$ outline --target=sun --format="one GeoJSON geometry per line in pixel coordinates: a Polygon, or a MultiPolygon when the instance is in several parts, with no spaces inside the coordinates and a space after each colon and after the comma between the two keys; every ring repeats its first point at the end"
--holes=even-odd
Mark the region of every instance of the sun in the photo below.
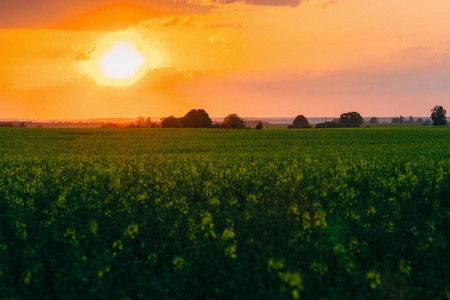
{"type": "Polygon", "coordinates": [[[104,85],[121,87],[131,85],[141,79],[149,69],[157,66],[160,62],[159,56],[154,49],[137,34],[129,32],[118,32],[105,37],[99,42],[91,59],[85,62],[83,66],[85,72],[92,76],[98,83],[104,85]]]}
{"type": "Polygon", "coordinates": [[[100,61],[100,67],[104,76],[113,79],[124,80],[129,78],[136,74],[142,67],[145,63],[145,58],[140,52],[136,50],[135,45],[127,41],[119,40],[111,48],[108,52],[104,54],[100,61]]]}

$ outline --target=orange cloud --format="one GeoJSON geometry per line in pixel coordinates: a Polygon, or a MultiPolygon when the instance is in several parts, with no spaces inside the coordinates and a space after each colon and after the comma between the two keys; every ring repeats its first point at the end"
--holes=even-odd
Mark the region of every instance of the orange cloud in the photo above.
{"type": "Polygon", "coordinates": [[[136,3],[107,3],[107,4],[100,6],[77,15],[54,26],[54,28],[59,29],[82,30],[111,30],[109,31],[120,30],[126,28],[131,24],[135,24],[147,19],[162,16],[164,13],[160,9],[136,3]]]}
{"type": "Polygon", "coordinates": [[[298,6],[302,0],[160,0],[156,1],[142,0],[67,0],[63,1],[57,0],[24,0],[20,1],[5,1],[0,4],[0,28],[52,28],[74,30],[120,30],[146,19],[167,14],[172,15],[183,15],[191,13],[201,14],[223,5],[235,3],[242,3],[251,5],[274,6],[298,6]]]}

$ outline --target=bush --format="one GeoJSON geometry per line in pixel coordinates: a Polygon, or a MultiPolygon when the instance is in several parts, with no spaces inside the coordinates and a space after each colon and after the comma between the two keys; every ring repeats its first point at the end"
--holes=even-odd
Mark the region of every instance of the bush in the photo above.
{"type": "Polygon", "coordinates": [[[244,119],[243,119],[236,114],[234,113],[226,116],[222,124],[226,127],[232,129],[244,129],[246,128],[244,119]]]}
{"type": "Polygon", "coordinates": [[[298,115],[294,120],[292,125],[288,126],[289,129],[307,129],[312,128],[309,123],[305,116],[301,115],[298,115]]]}
{"type": "Polygon", "coordinates": [[[264,129],[263,128],[263,124],[261,121],[256,125],[255,129],[260,130],[264,129]]]}
{"type": "Polygon", "coordinates": [[[173,116],[169,116],[169,117],[162,119],[161,126],[163,128],[179,128],[183,127],[183,126],[180,120],[177,118],[173,116]]]}
{"type": "Polygon", "coordinates": [[[325,123],[320,123],[316,124],[315,128],[317,129],[326,128],[339,128],[343,127],[338,123],[334,122],[323,122],[325,123]]]}

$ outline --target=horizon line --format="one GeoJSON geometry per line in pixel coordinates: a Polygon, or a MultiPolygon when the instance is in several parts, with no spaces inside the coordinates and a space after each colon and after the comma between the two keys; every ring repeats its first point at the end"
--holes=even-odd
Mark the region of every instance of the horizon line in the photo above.
{"type": "MultiPolygon", "coordinates": [[[[6,118],[0,118],[0,122],[11,121],[9,122],[20,121],[36,122],[43,121],[91,121],[102,120],[121,119],[125,119],[134,120],[138,117],[110,117],[88,118],[60,118],[38,119],[14,117],[8,117],[6,118]]],[[[241,116],[241,118],[258,119],[295,119],[297,116],[264,117],[246,116],[241,116]]],[[[327,118],[328,119],[339,118],[339,116],[319,116],[309,117],[305,116],[305,118],[318,119],[322,118],[323,119],[327,118]]],[[[378,116],[363,117],[364,119],[373,117],[380,118],[397,118],[401,116],[405,118],[411,117],[409,116],[398,115],[400,116],[384,116],[376,117],[378,116]]],[[[411,116],[414,118],[430,118],[430,116],[411,116]]],[[[225,116],[216,117],[218,116],[214,116],[210,119],[216,119],[225,118],[225,116]]],[[[168,117],[162,117],[150,116],[151,118],[159,119],[166,118],[168,117]]],[[[144,116],[144,118],[149,118],[149,117],[144,116]]]]}

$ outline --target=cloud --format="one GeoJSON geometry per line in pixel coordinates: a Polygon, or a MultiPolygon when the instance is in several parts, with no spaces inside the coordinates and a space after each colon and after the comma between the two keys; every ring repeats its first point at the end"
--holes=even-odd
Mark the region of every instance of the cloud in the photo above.
{"type": "Polygon", "coordinates": [[[96,49],[96,45],[95,44],[91,46],[82,50],[79,49],[82,47],[78,46],[74,51],[61,53],[58,57],[59,59],[67,61],[82,61],[91,59],[92,55],[96,49]]]}
{"type": "MultiPolygon", "coordinates": [[[[87,26],[100,26],[110,14],[109,22],[116,20],[117,26],[122,26],[121,28],[142,20],[142,18],[148,18],[158,16],[165,14],[184,14],[190,11],[196,11],[196,5],[189,5],[185,0],[174,3],[173,0],[132,0],[119,2],[114,0],[67,0],[63,1],[57,0],[4,0],[0,2],[0,28],[56,28],[63,27],[63,29],[92,29],[90,28],[83,28],[83,24],[87,22],[87,26]]],[[[104,28],[92,28],[95,30],[104,28]]]]}
{"type": "Polygon", "coordinates": [[[208,27],[213,28],[230,28],[241,29],[245,26],[244,25],[243,23],[219,23],[217,24],[212,24],[208,27]]]}
{"type": "Polygon", "coordinates": [[[90,56],[86,53],[82,52],[84,53],[80,53],[75,56],[75,60],[78,61],[89,60],[90,58],[90,56]]]}
{"type": "MultiPolygon", "coordinates": [[[[145,19],[167,15],[180,15],[205,13],[221,5],[236,3],[242,3],[250,5],[279,6],[295,7],[305,0],[131,0],[119,2],[115,0],[25,0],[1,0],[0,5],[0,28],[58,28],[80,30],[86,29],[91,30],[105,29],[101,27],[109,26],[116,30],[138,23],[145,19]],[[112,11],[107,11],[110,7],[123,7],[117,10],[116,16],[112,11]],[[105,25],[101,24],[101,19],[108,19],[105,25]],[[103,10],[106,16],[102,15],[103,10]]],[[[167,23],[167,27],[178,24],[185,19],[172,19],[172,23],[167,23]]]]}
{"type": "Polygon", "coordinates": [[[221,31],[221,32],[217,34],[211,35],[208,39],[209,42],[214,44],[218,43],[227,44],[236,39],[239,34],[240,33],[233,32],[221,31]]]}
{"type": "Polygon", "coordinates": [[[299,5],[303,1],[301,0],[242,0],[244,1],[236,0],[225,0],[225,3],[229,3],[240,2],[247,4],[255,5],[270,6],[286,6],[295,7],[299,5]]]}
{"type": "Polygon", "coordinates": [[[207,6],[211,6],[219,4],[223,4],[242,3],[251,5],[270,6],[286,6],[295,7],[299,5],[303,0],[190,0],[189,3],[194,3],[198,5],[207,6]]]}
{"type": "Polygon", "coordinates": [[[151,18],[142,22],[136,25],[139,28],[146,28],[169,27],[173,27],[177,26],[195,28],[204,28],[208,26],[202,21],[193,15],[178,15],[174,16],[168,15],[163,15],[165,16],[151,18]]]}
{"type": "Polygon", "coordinates": [[[207,28],[216,29],[242,29],[245,25],[241,22],[232,23],[230,22],[217,22],[216,20],[212,19],[203,18],[203,16],[197,15],[187,14],[189,15],[165,15],[160,17],[156,17],[145,20],[134,26],[129,27],[131,28],[140,29],[148,29],[166,27],[181,27],[203,29],[207,28]]]}
{"type": "Polygon", "coordinates": [[[325,8],[331,5],[336,4],[339,2],[345,1],[343,0],[323,0],[318,4],[322,7],[326,7],[325,8]]]}

